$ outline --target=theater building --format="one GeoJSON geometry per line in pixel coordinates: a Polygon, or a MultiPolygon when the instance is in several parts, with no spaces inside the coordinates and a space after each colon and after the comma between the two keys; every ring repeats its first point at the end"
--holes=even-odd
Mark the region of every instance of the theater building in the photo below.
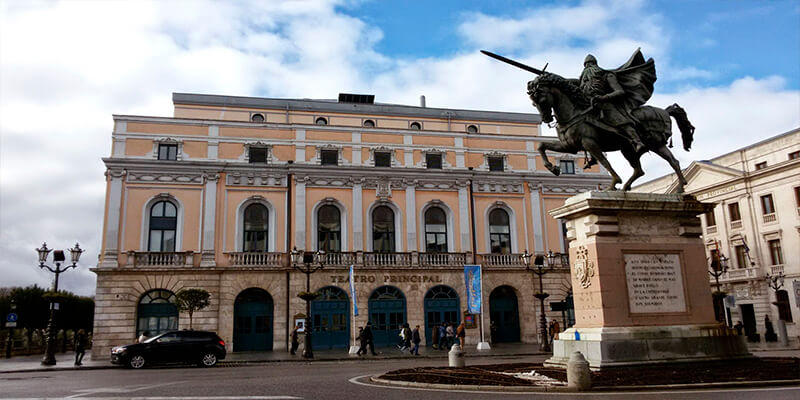
{"type": "MultiPolygon", "coordinates": [[[[777,345],[766,341],[765,315],[769,317],[776,332],[779,319],[785,322],[790,346],[799,346],[800,330],[796,325],[800,317],[800,232],[800,129],[794,129],[731,152],[706,160],[693,162],[684,171],[687,181],[686,192],[696,196],[699,201],[717,204],[714,209],[701,217],[708,261],[715,255],[727,259],[728,269],[719,276],[720,289],[728,294],[724,302],[727,323],[732,326],[740,320],[751,344],[760,347],[777,345]],[[767,276],[783,276],[783,286],[778,288],[768,286],[767,276]]],[[[675,190],[675,175],[671,174],[635,187],[636,192],[667,193],[675,190]]],[[[712,288],[716,286],[716,279],[710,277],[712,288]]]]}
{"type": "MultiPolygon", "coordinates": [[[[460,323],[466,309],[464,264],[481,264],[483,269],[482,320],[488,342],[537,342],[539,282],[518,257],[526,250],[534,254],[565,253],[563,224],[547,214],[570,196],[610,181],[602,169],[581,170],[582,158],[554,154],[564,173],[557,178],[544,169],[536,145],[553,138],[541,137],[537,114],[451,109],[416,106],[374,103],[374,96],[341,94],[337,100],[299,100],[174,93],[173,117],[115,115],[110,156],[105,158],[107,187],[101,255],[98,263],[93,358],[108,358],[110,346],[130,342],[147,329],[151,334],[189,327],[189,317],[175,308],[174,295],[184,288],[203,288],[211,294],[211,306],[194,314],[193,328],[217,331],[231,351],[286,351],[290,329],[305,316],[305,302],[296,295],[306,289],[306,276],[293,268],[290,252],[326,251],[322,269],[311,275],[310,288],[322,295],[310,305],[316,349],[347,348],[353,340],[354,327],[372,320],[378,346],[395,344],[399,326],[404,322],[424,327],[423,343],[430,345],[430,327],[446,321],[460,323]],[[347,273],[353,264],[358,315],[354,317],[347,273]]],[[[555,318],[568,325],[571,287],[567,257],[558,257],[555,269],[544,277],[548,319],[555,318]]],[[[478,343],[478,328],[468,329],[467,343],[478,343]]]]}

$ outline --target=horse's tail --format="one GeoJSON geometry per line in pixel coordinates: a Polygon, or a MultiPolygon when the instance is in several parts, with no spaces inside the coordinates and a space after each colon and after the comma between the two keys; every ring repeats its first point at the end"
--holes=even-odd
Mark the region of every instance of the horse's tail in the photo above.
{"type": "Polygon", "coordinates": [[[688,119],[687,114],[684,109],[676,103],[671,105],[665,109],[671,117],[675,119],[681,132],[683,146],[686,151],[690,151],[691,146],[693,139],[695,128],[688,119]]]}

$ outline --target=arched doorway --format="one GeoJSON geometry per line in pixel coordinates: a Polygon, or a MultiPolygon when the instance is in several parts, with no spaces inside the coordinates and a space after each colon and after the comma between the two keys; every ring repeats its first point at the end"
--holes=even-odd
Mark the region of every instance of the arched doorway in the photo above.
{"type": "Polygon", "coordinates": [[[345,291],[337,287],[328,286],[319,290],[320,296],[317,300],[312,301],[311,306],[311,314],[314,333],[313,348],[318,349],[349,348],[349,299],[345,291]]]}
{"type": "Polygon", "coordinates": [[[137,309],[137,324],[136,337],[138,337],[147,330],[149,338],[172,330],[177,330],[179,313],[175,304],[175,295],[171,291],[160,289],[147,292],[140,299],[137,309]]]}
{"type": "Polygon", "coordinates": [[[441,285],[430,288],[424,297],[425,325],[425,335],[426,345],[429,346],[433,344],[433,336],[436,332],[432,329],[439,327],[443,322],[448,323],[460,324],[459,301],[458,295],[455,290],[447,286],[441,285]]]}
{"type": "Polygon", "coordinates": [[[406,300],[404,295],[398,288],[391,286],[381,286],[373,291],[368,301],[369,319],[372,323],[375,346],[389,347],[398,343],[398,338],[399,330],[406,321],[406,300]]]}
{"type": "Polygon", "coordinates": [[[513,288],[506,285],[495,288],[490,295],[490,315],[491,321],[494,325],[494,329],[490,328],[492,333],[492,340],[494,343],[515,342],[520,342],[520,327],[517,297],[513,288]]]}
{"type": "Polygon", "coordinates": [[[267,291],[257,288],[250,288],[241,292],[236,298],[234,306],[234,322],[233,351],[267,351],[272,350],[273,344],[273,301],[271,296],[267,291]]]}

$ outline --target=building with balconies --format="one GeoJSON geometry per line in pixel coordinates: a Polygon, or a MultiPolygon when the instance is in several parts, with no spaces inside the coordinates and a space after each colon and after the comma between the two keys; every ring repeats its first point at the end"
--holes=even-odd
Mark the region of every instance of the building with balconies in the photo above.
{"type": "MultiPolygon", "coordinates": [[[[176,311],[174,295],[184,288],[203,288],[211,294],[211,306],[194,314],[194,328],[217,331],[231,351],[285,350],[294,322],[310,317],[315,334],[315,348],[346,348],[352,344],[355,328],[372,321],[378,345],[395,344],[399,326],[404,322],[425,327],[423,343],[431,345],[431,328],[444,322],[460,323],[467,307],[463,265],[480,264],[483,269],[482,323],[487,341],[537,342],[536,292],[542,290],[519,256],[523,253],[566,253],[563,224],[547,214],[570,196],[608,182],[607,173],[597,167],[582,171],[573,164],[584,162],[579,156],[554,155],[569,173],[555,177],[543,167],[536,145],[554,138],[541,137],[537,114],[450,109],[375,103],[373,96],[341,94],[338,100],[293,100],[175,93],[173,117],[115,115],[110,157],[105,158],[107,188],[102,250],[98,264],[93,357],[107,357],[110,346],[134,340],[138,335],[188,327],[188,316],[176,311]],[[310,276],[311,290],[321,293],[306,317],[304,302],[296,295],[305,290],[306,276],[292,269],[291,250],[304,254],[324,250],[324,269],[310,276]],[[354,294],[349,289],[349,266],[353,266],[354,294]],[[353,300],[360,312],[355,317],[353,300]]],[[[551,302],[569,303],[571,285],[567,259],[562,255],[543,284],[551,302]]],[[[478,342],[479,328],[469,328],[466,343],[478,342]]],[[[548,318],[562,318],[562,312],[548,311],[548,318]]]]}
{"type": "MultiPolygon", "coordinates": [[[[777,320],[784,320],[791,341],[797,346],[800,332],[796,324],[800,315],[800,192],[800,129],[795,129],[712,159],[694,162],[684,171],[687,181],[686,192],[695,196],[701,201],[717,204],[714,209],[701,217],[708,258],[722,256],[728,260],[728,269],[719,278],[722,290],[728,294],[724,301],[729,325],[743,322],[745,332],[752,341],[765,342],[765,316],[769,316],[774,326],[777,320]],[[783,276],[783,287],[777,290],[768,286],[767,277],[783,276]]],[[[675,175],[671,174],[635,187],[636,192],[667,193],[676,190],[675,175]]]]}

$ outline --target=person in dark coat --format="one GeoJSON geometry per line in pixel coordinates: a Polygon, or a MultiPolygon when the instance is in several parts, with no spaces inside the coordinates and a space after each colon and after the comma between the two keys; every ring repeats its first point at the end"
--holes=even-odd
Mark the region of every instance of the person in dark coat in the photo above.
{"type": "Polygon", "coordinates": [[[294,327],[291,333],[291,348],[290,353],[291,355],[295,355],[299,345],[299,330],[300,326],[299,324],[294,327]]]}
{"type": "Polygon", "coordinates": [[[85,331],[83,329],[79,329],[74,338],[75,361],[74,365],[78,366],[82,366],[82,358],[84,357],[85,351],[87,344],[88,338],[85,331]]]}
{"type": "Polygon", "coordinates": [[[417,324],[412,332],[412,341],[414,346],[413,347],[410,353],[417,356],[421,355],[419,353],[419,346],[421,341],[420,330],[420,326],[418,325],[417,324]]]}
{"type": "Polygon", "coordinates": [[[374,338],[372,330],[372,326],[371,322],[367,322],[365,327],[362,333],[362,337],[369,349],[373,356],[379,355],[374,351],[374,338]]]}
{"type": "Polygon", "coordinates": [[[431,330],[432,342],[432,348],[438,350],[439,346],[439,339],[438,326],[432,326],[431,330]]]}
{"type": "Polygon", "coordinates": [[[366,343],[363,337],[363,333],[364,329],[363,327],[359,327],[358,330],[358,334],[356,338],[356,339],[359,344],[359,348],[356,355],[361,356],[363,352],[363,354],[366,354],[366,343]]]}

